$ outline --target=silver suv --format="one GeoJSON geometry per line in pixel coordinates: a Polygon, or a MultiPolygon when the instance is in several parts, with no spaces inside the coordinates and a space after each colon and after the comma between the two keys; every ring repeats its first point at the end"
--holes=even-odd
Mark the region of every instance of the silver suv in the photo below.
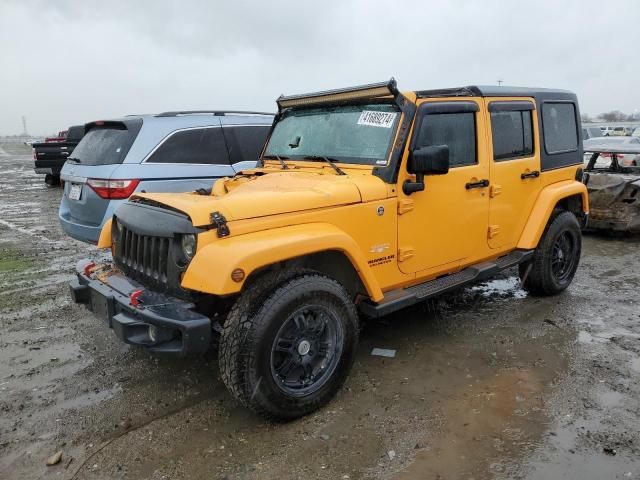
{"type": "Polygon", "coordinates": [[[209,189],[217,178],[234,175],[237,171],[254,167],[273,120],[273,114],[257,112],[204,111],[168,112],[156,115],[129,116],[113,120],[92,122],[86,125],[86,134],[66,162],[61,172],[64,191],[59,210],[59,219],[65,232],[72,237],[86,242],[97,243],[102,226],[113,214],[116,208],[135,191],[158,192],[187,192],[202,188],[209,189]]]}

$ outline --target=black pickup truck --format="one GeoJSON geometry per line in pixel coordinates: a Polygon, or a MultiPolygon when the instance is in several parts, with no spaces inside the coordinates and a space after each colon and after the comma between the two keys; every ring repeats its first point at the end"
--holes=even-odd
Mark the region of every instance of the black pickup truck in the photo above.
{"type": "Polygon", "coordinates": [[[58,185],[60,181],[60,172],[66,160],[85,134],[85,125],[71,126],[67,131],[64,141],[52,141],[32,144],[34,162],[35,164],[34,169],[37,174],[45,174],[45,182],[48,185],[58,185]]]}

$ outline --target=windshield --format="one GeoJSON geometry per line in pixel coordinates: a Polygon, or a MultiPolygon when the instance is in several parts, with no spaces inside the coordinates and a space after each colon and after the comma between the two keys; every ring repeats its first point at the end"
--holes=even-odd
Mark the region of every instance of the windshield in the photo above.
{"type": "Polygon", "coordinates": [[[265,157],[276,156],[293,159],[303,159],[307,157],[327,157],[338,162],[373,165],[384,165],[393,139],[400,116],[399,108],[393,104],[363,104],[289,110],[283,114],[275,126],[264,154],[265,157]]]}

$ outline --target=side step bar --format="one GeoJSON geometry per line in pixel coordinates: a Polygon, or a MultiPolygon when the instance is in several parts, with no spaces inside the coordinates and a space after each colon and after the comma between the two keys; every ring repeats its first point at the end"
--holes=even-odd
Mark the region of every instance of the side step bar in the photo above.
{"type": "Polygon", "coordinates": [[[455,273],[443,276],[408,288],[395,290],[388,292],[380,303],[374,303],[368,300],[363,301],[358,304],[359,309],[367,316],[377,318],[384,316],[406,307],[453,290],[469,284],[484,280],[493,276],[505,269],[515,266],[528,260],[532,257],[534,250],[516,250],[493,261],[473,265],[455,273]]]}

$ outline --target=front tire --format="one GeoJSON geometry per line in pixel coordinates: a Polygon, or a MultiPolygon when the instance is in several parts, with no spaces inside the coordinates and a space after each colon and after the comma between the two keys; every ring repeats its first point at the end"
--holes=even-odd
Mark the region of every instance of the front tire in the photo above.
{"type": "Polygon", "coordinates": [[[354,360],[358,342],[358,318],[355,306],[342,286],[334,280],[315,272],[305,272],[288,276],[283,272],[268,275],[258,280],[241,295],[229,314],[222,335],[219,353],[219,360],[222,379],[230,391],[241,403],[267,418],[278,420],[290,420],[309,414],[330,401],[347,377],[354,360]]]}
{"type": "Polygon", "coordinates": [[[534,295],[541,296],[548,296],[558,294],[569,286],[572,281],[579,264],[581,252],[581,229],[578,221],[573,213],[563,210],[552,219],[534,253],[532,260],[519,266],[520,277],[524,289],[534,295]]]}

